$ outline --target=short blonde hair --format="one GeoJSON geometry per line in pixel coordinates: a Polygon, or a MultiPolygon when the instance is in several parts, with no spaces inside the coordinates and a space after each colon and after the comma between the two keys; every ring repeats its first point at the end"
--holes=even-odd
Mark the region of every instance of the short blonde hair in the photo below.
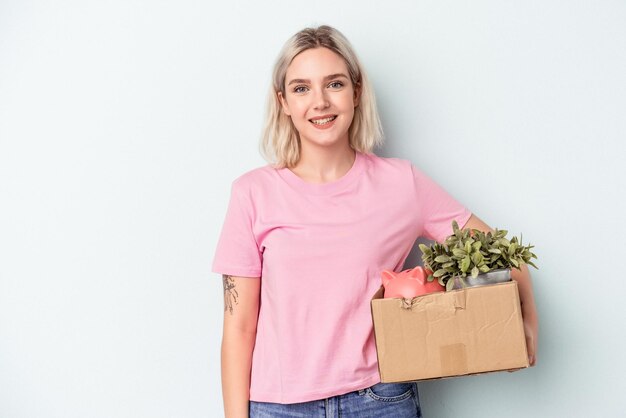
{"type": "Polygon", "coordinates": [[[383,142],[383,132],[377,108],[373,89],[350,43],[338,30],[326,25],[315,28],[306,28],[298,32],[289,39],[283,47],[275,64],[272,75],[272,84],[268,96],[266,118],[260,145],[260,151],[264,158],[276,168],[292,167],[296,165],[300,158],[301,145],[299,135],[289,116],[283,112],[278,96],[278,91],[285,95],[285,81],[287,69],[293,60],[299,53],[312,48],[325,47],[336,53],[344,59],[347,65],[350,78],[354,88],[360,87],[360,99],[355,111],[352,123],[349,129],[349,136],[350,146],[358,151],[371,153],[376,146],[381,146],[383,142]]]}

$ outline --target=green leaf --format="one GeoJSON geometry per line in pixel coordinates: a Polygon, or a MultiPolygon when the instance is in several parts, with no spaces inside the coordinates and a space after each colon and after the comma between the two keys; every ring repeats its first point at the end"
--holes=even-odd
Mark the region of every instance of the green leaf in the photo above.
{"type": "Polygon", "coordinates": [[[482,273],[486,273],[490,271],[490,268],[486,265],[481,265],[480,267],[479,265],[479,269],[482,273]]]}
{"type": "Polygon", "coordinates": [[[433,275],[438,278],[439,277],[440,277],[447,273],[446,272],[444,269],[440,269],[436,271],[435,271],[433,275]]]}
{"type": "Polygon", "coordinates": [[[436,257],[435,257],[434,261],[440,263],[444,263],[450,261],[450,257],[449,257],[445,255],[440,255],[436,257]]]}
{"type": "Polygon", "coordinates": [[[464,250],[456,248],[455,247],[452,251],[453,255],[457,257],[463,257],[467,255],[467,254],[464,250]]]}
{"type": "Polygon", "coordinates": [[[462,272],[465,273],[466,273],[469,268],[471,262],[469,256],[467,256],[461,261],[461,265],[460,267],[462,272]]]}
{"type": "Polygon", "coordinates": [[[477,266],[478,265],[483,261],[483,257],[481,253],[480,252],[476,252],[472,254],[471,259],[473,263],[477,266]]]}
{"type": "Polygon", "coordinates": [[[476,278],[479,274],[480,272],[478,267],[474,266],[471,272],[471,276],[474,278],[476,278]]]}
{"type": "Polygon", "coordinates": [[[446,291],[450,291],[453,290],[454,282],[454,281],[451,277],[446,284],[446,291]]]}
{"type": "Polygon", "coordinates": [[[482,243],[481,241],[477,241],[472,244],[472,245],[475,251],[477,251],[481,249],[482,243]]]}
{"type": "Polygon", "coordinates": [[[498,249],[494,248],[490,248],[489,247],[488,252],[495,254],[499,254],[503,253],[498,249]]]}

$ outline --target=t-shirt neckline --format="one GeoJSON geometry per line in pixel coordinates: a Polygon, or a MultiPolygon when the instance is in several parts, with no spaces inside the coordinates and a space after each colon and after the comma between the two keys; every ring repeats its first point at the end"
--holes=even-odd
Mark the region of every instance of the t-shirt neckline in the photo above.
{"type": "Polygon", "coordinates": [[[277,171],[281,176],[286,181],[295,189],[304,193],[318,195],[325,195],[332,194],[342,189],[356,178],[363,168],[363,154],[355,149],[355,159],[351,168],[340,178],[326,183],[311,183],[304,180],[286,167],[278,170],[277,171]]]}

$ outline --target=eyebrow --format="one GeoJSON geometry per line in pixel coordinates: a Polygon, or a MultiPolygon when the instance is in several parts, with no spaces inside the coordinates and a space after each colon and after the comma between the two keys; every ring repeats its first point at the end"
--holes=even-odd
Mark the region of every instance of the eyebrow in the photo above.
{"type": "MultiPolygon", "coordinates": [[[[338,78],[342,77],[348,79],[347,75],[346,75],[342,73],[335,73],[337,74],[332,74],[325,77],[324,76],[324,81],[336,78],[338,78]]],[[[310,80],[304,79],[293,79],[287,84],[290,85],[296,83],[310,83],[310,80]]]]}

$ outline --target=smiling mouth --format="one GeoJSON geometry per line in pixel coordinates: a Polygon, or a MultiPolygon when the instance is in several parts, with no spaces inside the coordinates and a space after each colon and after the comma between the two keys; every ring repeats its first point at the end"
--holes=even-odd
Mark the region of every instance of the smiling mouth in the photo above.
{"type": "Polygon", "coordinates": [[[335,114],[334,116],[326,117],[327,118],[310,119],[309,121],[316,125],[324,125],[329,123],[335,120],[337,116],[335,114]]]}

